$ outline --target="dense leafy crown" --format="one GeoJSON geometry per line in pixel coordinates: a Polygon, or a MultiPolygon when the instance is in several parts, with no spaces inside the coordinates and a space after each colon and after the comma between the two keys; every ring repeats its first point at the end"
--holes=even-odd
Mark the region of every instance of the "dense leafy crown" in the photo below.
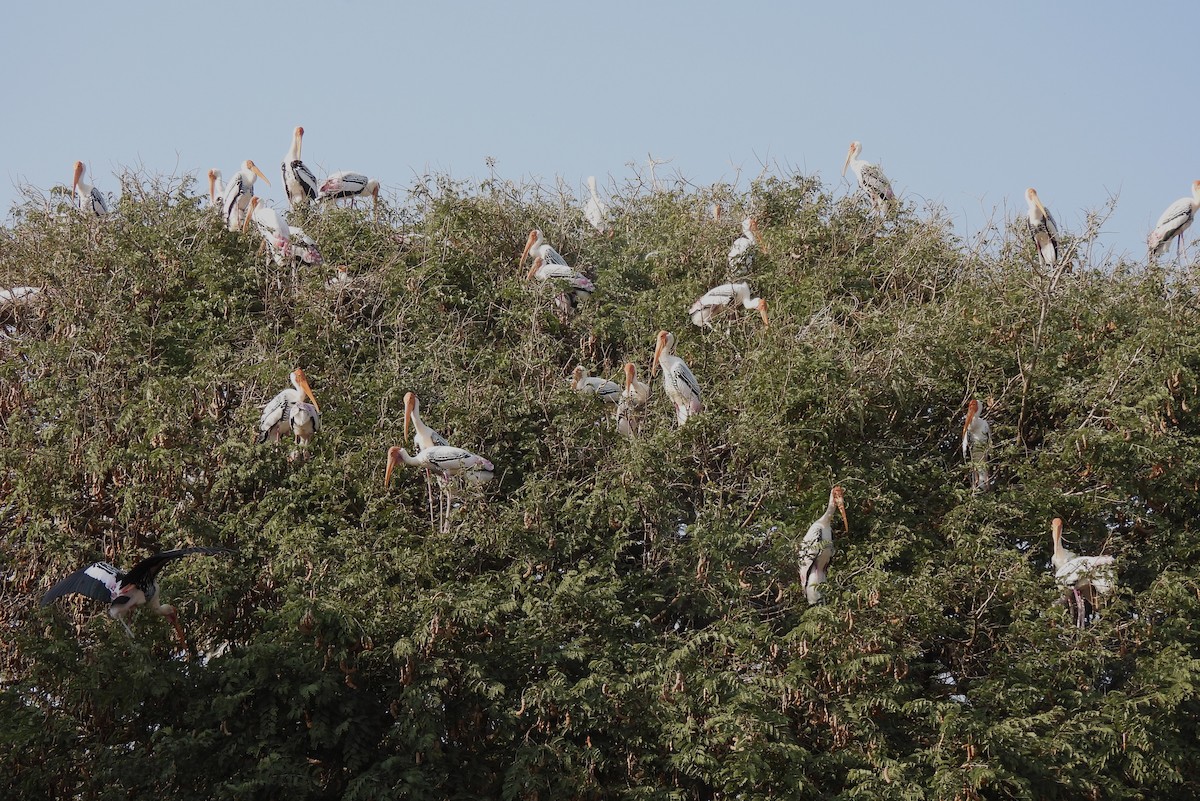
{"type": "Polygon", "coordinates": [[[128,178],[112,216],[90,220],[57,200],[23,205],[0,235],[0,285],[44,287],[39,303],[0,309],[8,336],[0,344],[0,781],[9,798],[334,799],[414,798],[597,799],[1115,799],[1196,797],[1200,663],[1198,553],[1200,318],[1194,267],[1092,263],[1089,231],[1068,243],[1070,267],[1043,268],[1021,225],[967,248],[940,214],[904,208],[883,221],[858,197],[835,202],[815,179],[759,178],[749,192],[620,190],[612,199],[613,235],[587,228],[576,199],[493,180],[475,186],[436,178],[414,185],[404,205],[296,214],[326,255],[324,267],[277,267],[253,236],[227,232],[190,187],[128,178]],[[97,558],[127,567],[154,550],[187,545],[234,546],[237,557],[182,560],[161,574],[159,587],[179,611],[196,654],[179,654],[165,622],[143,612],[130,639],[85,598],[38,608],[39,596],[61,576],[97,558]],[[679,429],[658,380],[638,438],[619,436],[608,407],[569,390],[574,365],[617,380],[626,360],[646,379],[658,330],[669,329],[705,392],[705,411],[679,429]],[[401,443],[403,394],[417,392],[427,423],[497,466],[490,485],[461,487],[446,532],[430,521],[429,481],[411,467],[383,490],[385,448],[401,443]],[[1050,520],[1058,515],[1075,552],[1115,556],[1119,586],[1087,627],[1076,627],[1051,570],[1050,520]],[[284,446],[254,444],[259,411],[301,365],[320,401],[324,426],[303,459],[284,446]],[[553,288],[527,280],[516,259],[534,226],[598,287],[573,317],[557,310],[553,288]],[[844,488],[851,526],[833,525],[834,555],[820,605],[808,606],[798,580],[798,544],[837,484],[844,488]],[[771,303],[771,327],[739,309],[705,332],[689,324],[686,308],[710,286],[742,279],[771,303]],[[974,397],[992,426],[991,488],[975,493],[959,447],[967,401],[974,397]],[[724,258],[742,217],[754,213],[766,251],[736,274],[724,258]],[[327,288],[333,265],[346,265],[351,282],[327,288]]]}

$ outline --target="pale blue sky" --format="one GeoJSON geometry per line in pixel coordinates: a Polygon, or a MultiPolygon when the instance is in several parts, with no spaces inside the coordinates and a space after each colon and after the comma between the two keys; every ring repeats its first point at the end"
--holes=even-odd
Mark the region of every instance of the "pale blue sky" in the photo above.
{"type": "Polygon", "coordinates": [[[777,173],[801,169],[843,193],[850,188],[838,175],[850,140],[863,141],[863,159],[880,163],[903,198],[942,204],[970,236],[991,216],[1024,214],[1024,187],[1034,185],[1065,229],[1079,230],[1084,212],[1121,193],[1100,245],[1143,257],[1145,236],[1163,209],[1200,177],[1196,47],[1200,9],[1198,3],[742,3],[692,2],[364,3],[207,0],[193,3],[26,3],[9,7],[0,37],[0,66],[7,77],[1,141],[0,206],[7,211],[23,182],[44,189],[70,181],[73,161],[84,159],[92,181],[106,193],[119,189],[112,170],[128,165],[164,173],[222,168],[227,177],[244,158],[253,158],[275,184],[258,192],[283,204],[277,169],[296,124],[306,127],[304,158],[317,173],[351,168],[377,177],[395,194],[427,170],[482,177],[490,155],[501,178],[561,178],[576,188],[589,173],[606,183],[631,177],[630,162],[669,158],[659,177],[677,173],[700,185],[755,176],[764,162],[777,173]]]}

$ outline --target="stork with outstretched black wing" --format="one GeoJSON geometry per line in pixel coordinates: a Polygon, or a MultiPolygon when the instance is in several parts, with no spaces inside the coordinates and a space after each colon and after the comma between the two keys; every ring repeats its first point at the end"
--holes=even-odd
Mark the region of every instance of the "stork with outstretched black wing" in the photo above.
{"type": "Polygon", "coordinates": [[[160,552],[142,560],[126,573],[106,562],[97,562],[72,573],[55,584],[42,598],[41,605],[46,606],[62,596],[74,593],[110,603],[108,615],[122,624],[129,635],[133,635],[127,619],[138,606],[146,605],[153,612],[168,619],[174,628],[185,651],[186,641],[175,607],[161,603],[156,582],[157,575],[168,562],[194,554],[212,555],[235,552],[231,549],[220,547],[190,547],[160,552]]]}

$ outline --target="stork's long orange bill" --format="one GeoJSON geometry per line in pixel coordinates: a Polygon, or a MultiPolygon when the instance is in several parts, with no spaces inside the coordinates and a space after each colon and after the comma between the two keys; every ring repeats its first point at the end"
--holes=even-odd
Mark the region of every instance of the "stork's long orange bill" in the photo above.
{"type": "Polygon", "coordinates": [[[535,228],[529,234],[519,262],[519,268],[522,266],[530,251],[536,242],[537,240],[537,232],[535,228]]]}
{"type": "Polygon", "coordinates": [[[385,473],[385,489],[389,487],[392,474],[397,464],[401,461],[400,450],[400,446],[393,446],[388,452],[385,473]]]}
{"type": "Polygon", "coordinates": [[[302,369],[296,369],[296,381],[303,391],[305,395],[314,406],[318,412],[320,412],[319,405],[310,387],[305,374],[302,369]]]}

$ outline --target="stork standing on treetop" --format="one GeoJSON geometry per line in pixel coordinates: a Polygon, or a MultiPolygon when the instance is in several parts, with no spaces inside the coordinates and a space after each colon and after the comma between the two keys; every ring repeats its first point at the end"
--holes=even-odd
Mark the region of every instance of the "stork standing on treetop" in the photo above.
{"type": "Polygon", "coordinates": [[[734,306],[740,305],[744,308],[758,311],[764,326],[769,326],[769,321],[766,300],[753,297],[749,284],[745,282],[723,284],[711,289],[693,303],[688,312],[693,323],[700,327],[711,327],[712,321],[716,316],[734,306]]]}
{"type": "Polygon", "coordinates": [[[294,130],[292,143],[281,164],[282,177],[285,190],[288,194],[290,208],[294,209],[298,206],[305,205],[308,201],[316,199],[318,191],[318,182],[314,175],[301,159],[302,140],[304,133],[304,128],[298,125],[294,130]]]}
{"type": "Polygon", "coordinates": [[[226,186],[222,198],[224,203],[223,214],[228,229],[235,231],[242,227],[242,223],[250,205],[250,201],[254,194],[254,185],[257,178],[261,178],[270,186],[270,182],[253,161],[248,159],[244,162],[242,167],[235,173],[226,186]]]}
{"type": "Polygon", "coordinates": [[[860,187],[867,195],[873,208],[885,217],[896,199],[890,182],[878,166],[858,158],[862,150],[861,142],[855,141],[850,145],[841,175],[844,176],[847,168],[852,169],[856,176],[860,187]]]}
{"type": "Polygon", "coordinates": [[[371,197],[373,201],[373,211],[378,212],[380,185],[379,181],[362,174],[349,171],[340,171],[330,175],[321,183],[317,196],[318,201],[333,201],[349,198],[353,207],[356,197],[371,197]]]}
{"type": "Polygon", "coordinates": [[[110,603],[107,615],[121,623],[131,638],[133,634],[128,622],[129,617],[137,607],[144,605],[156,614],[166,618],[174,628],[182,648],[187,649],[186,639],[175,606],[161,604],[156,581],[157,575],[168,562],[193,554],[209,555],[234,552],[230,549],[219,547],[190,547],[157,553],[142,560],[126,573],[105,562],[98,562],[72,573],[55,584],[42,598],[41,605],[45,606],[62,596],[75,593],[110,603]]]}
{"type": "Polygon", "coordinates": [[[979,415],[980,403],[973,398],[969,403],[962,434],[962,453],[964,459],[968,459],[971,467],[971,476],[972,488],[977,491],[986,489],[990,481],[987,461],[990,448],[990,423],[979,415]]]}
{"type": "Polygon", "coordinates": [[[1067,601],[1068,608],[1074,607],[1077,625],[1081,627],[1086,623],[1089,607],[1094,613],[1099,597],[1111,592],[1116,580],[1113,571],[1113,556],[1078,556],[1062,546],[1062,518],[1055,518],[1052,522],[1052,534],[1053,548],[1052,563],[1055,569],[1055,579],[1058,584],[1071,591],[1067,601]]]}
{"type": "Polygon", "coordinates": [[[840,511],[847,534],[848,524],[844,503],[844,494],[841,486],[834,486],[831,490],[826,512],[811,525],[800,544],[800,572],[801,584],[810,605],[818,603],[822,597],[819,586],[826,581],[828,565],[834,552],[832,541],[832,522],[835,508],[840,511]]]}
{"type": "Polygon", "coordinates": [[[1180,198],[1171,204],[1160,217],[1148,239],[1148,259],[1153,260],[1168,248],[1171,239],[1177,236],[1177,257],[1182,255],[1183,234],[1193,222],[1196,210],[1200,207],[1200,180],[1193,181],[1191,197],[1180,198]]]}
{"type": "MultiPolygon", "coordinates": [[[[436,447],[444,447],[453,448],[447,438],[426,424],[421,416],[419,398],[412,392],[406,392],[404,399],[404,440],[408,441],[409,427],[412,426],[414,449],[418,455],[425,450],[436,447]]],[[[434,473],[432,468],[427,468],[427,473],[435,475],[439,488],[439,515],[448,515],[451,509],[452,495],[449,476],[443,473],[434,473]]],[[[491,480],[494,476],[493,468],[482,464],[464,471],[460,474],[470,484],[481,485],[491,480]]],[[[430,489],[429,498],[431,521],[433,517],[432,491],[430,489]]]]}
{"type": "Polygon", "coordinates": [[[595,176],[589,176],[587,180],[590,196],[584,206],[584,215],[588,222],[600,233],[610,232],[611,228],[608,223],[608,209],[598,195],[595,176]]]}
{"type": "Polygon", "coordinates": [[[686,362],[674,353],[675,337],[669,331],[661,330],[657,336],[656,345],[650,372],[652,377],[661,366],[663,373],[663,384],[665,392],[674,405],[678,424],[683,426],[690,417],[702,412],[703,408],[698,382],[686,362]]]}
{"type": "Polygon", "coordinates": [[[103,194],[93,186],[84,181],[85,167],[81,161],[76,161],[74,167],[72,190],[80,209],[97,217],[107,214],[109,210],[103,194]]]}
{"type": "Polygon", "coordinates": [[[1059,258],[1056,223],[1048,209],[1042,204],[1037,193],[1034,188],[1027,188],[1025,195],[1028,206],[1028,224],[1031,238],[1043,262],[1048,269],[1052,269],[1057,265],[1059,258]]]}
{"type": "Polygon", "coordinates": [[[573,371],[571,382],[571,389],[581,394],[590,394],[606,402],[617,404],[620,399],[622,392],[621,386],[609,380],[590,376],[586,368],[582,365],[577,365],[573,371]]]}
{"type": "Polygon", "coordinates": [[[449,481],[458,476],[463,476],[473,471],[480,471],[490,474],[494,472],[494,465],[488,460],[464,449],[451,446],[435,445],[423,449],[415,456],[410,455],[403,447],[395,446],[388,450],[385,474],[385,490],[389,487],[393,471],[397,465],[405,464],[425,468],[431,471],[446,483],[447,506],[442,519],[441,531],[445,532],[449,530],[450,499],[449,481]]]}

